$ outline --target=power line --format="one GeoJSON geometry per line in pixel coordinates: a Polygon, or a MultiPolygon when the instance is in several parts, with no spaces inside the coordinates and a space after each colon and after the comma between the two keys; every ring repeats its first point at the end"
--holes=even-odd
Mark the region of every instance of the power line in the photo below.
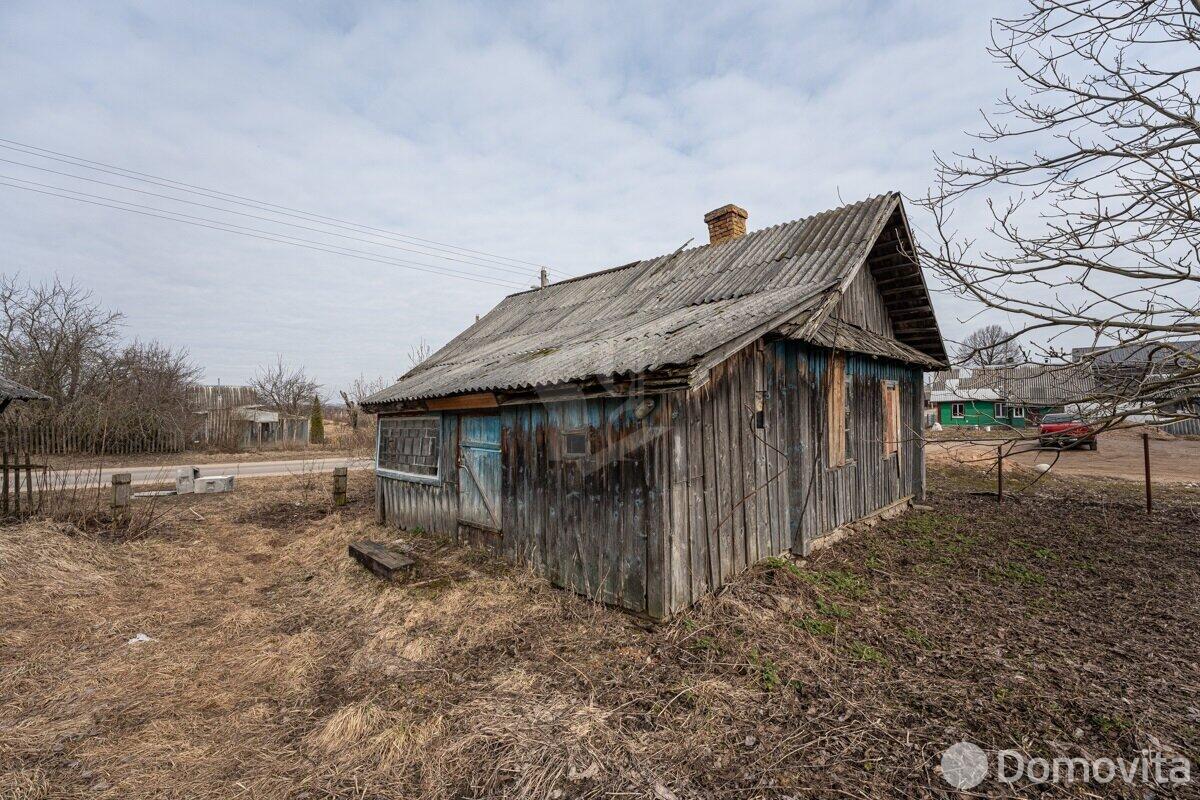
{"type": "MultiPolygon", "coordinates": [[[[332,246],[320,246],[324,244],[268,232],[265,236],[251,229],[226,223],[209,224],[205,221],[196,221],[204,218],[179,219],[188,215],[168,216],[177,212],[154,213],[112,204],[11,183],[0,180],[0,186],[4,186],[141,215],[244,236],[352,258],[450,277],[455,277],[508,289],[525,287],[521,284],[451,270],[392,259],[358,254],[366,252],[332,246]]],[[[8,178],[27,183],[32,183],[18,178],[8,178]]],[[[1,179],[10,177],[0,175],[1,179]]]]}
{"type": "MultiPolygon", "coordinates": [[[[371,239],[333,232],[214,205],[199,202],[83,176],[4,158],[0,158],[0,162],[29,168],[65,177],[158,198],[237,215],[271,223],[330,236],[334,236],[397,250],[428,256],[433,254],[371,239]]],[[[443,256],[434,256],[447,260],[487,269],[506,272],[518,275],[526,279],[530,278],[528,270],[470,262],[443,256]]],[[[75,190],[28,181],[31,184],[71,192],[75,190]]],[[[115,198],[101,197],[116,202],[127,202],[115,198]]],[[[167,210],[166,213],[180,213],[167,210]]]]}
{"type": "Polygon", "coordinates": [[[448,252],[456,251],[473,254],[499,263],[506,262],[547,269],[565,275],[570,275],[564,271],[534,262],[525,261],[404,234],[397,233],[345,220],[191,184],[151,174],[129,169],[11,140],[0,138],[0,147],[55,161],[157,185],[177,191],[197,193],[227,202],[257,208],[285,216],[291,216],[333,227],[344,227],[413,242],[419,242],[434,249],[442,249],[448,252]]]}

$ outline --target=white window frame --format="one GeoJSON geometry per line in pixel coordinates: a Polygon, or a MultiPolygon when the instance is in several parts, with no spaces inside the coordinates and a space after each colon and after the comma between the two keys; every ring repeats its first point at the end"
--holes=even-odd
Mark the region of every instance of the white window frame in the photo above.
{"type": "Polygon", "coordinates": [[[999,420],[1008,417],[1006,403],[1002,402],[994,402],[993,417],[994,419],[999,420]]]}
{"type": "Polygon", "coordinates": [[[951,405],[951,419],[965,419],[965,403],[961,402],[953,402],[951,405]]]}
{"type": "Polygon", "coordinates": [[[1015,405],[1011,407],[1011,414],[1014,419],[1025,419],[1025,410],[1024,406],[1015,405]]]}
{"type": "Polygon", "coordinates": [[[443,483],[441,457],[443,444],[442,439],[444,432],[443,415],[439,413],[419,415],[409,415],[395,414],[378,416],[376,424],[377,430],[375,456],[376,467],[375,472],[377,476],[423,484],[439,484],[443,483]],[[433,420],[437,422],[438,428],[437,451],[437,472],[434,476],[410,473],[398,470],[381,467],[379,459],[383,420],[396,418],[433,420]]]}

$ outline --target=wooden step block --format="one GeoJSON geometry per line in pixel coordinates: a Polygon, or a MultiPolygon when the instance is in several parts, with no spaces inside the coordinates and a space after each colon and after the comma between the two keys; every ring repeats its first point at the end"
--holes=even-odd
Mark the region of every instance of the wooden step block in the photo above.
{"type": "Polygon", "coordinates": [[[412,578],[416,572],[416,564],[414,560],[384,543],[366,540],[351,542],[348,549],[349,554],[367,569],[385,580],[406,581],[412,578]]]}

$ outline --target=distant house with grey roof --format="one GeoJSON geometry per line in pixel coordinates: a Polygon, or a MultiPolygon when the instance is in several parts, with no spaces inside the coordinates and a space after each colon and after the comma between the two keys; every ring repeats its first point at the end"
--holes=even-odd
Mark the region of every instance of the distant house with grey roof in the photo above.
{"type": "Polygon", "coordinates": [[[363,402],[363,409],[378,414],[377,507],[381,522],[452,535],[529,565],[561,587],[656,618],[669,617],[761,559],[787,552],[808,553],[841,525],[901,506],[924,493],[923,372],[946,367],[947,358],[900,197],[892,193],[746,234],[746,211],[729,205],[706,214],[710,243],[512,295],[397,382],[363,402]]]}
{"type": "Polygon", "coordinates": [[[969,368],[959,367],[934,373],[929,386],[929,399],[933,420],[945,427],[1005,426],[1019,428],[1036,423],[1043,415],[1063,410],[1066,405],[1084,402],[1094,394],[1094,381],[1088,368],[1073,364],[1050,364],[1024,363],[969,368]]]}

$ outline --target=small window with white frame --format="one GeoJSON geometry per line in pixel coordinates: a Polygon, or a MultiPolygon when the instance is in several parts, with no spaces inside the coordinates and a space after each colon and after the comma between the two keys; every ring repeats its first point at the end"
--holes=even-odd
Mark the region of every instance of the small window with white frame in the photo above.
{"type": "Polygon", "coordinates": [[[964,403],[951,403],[951,417],[957,419],[965,418],[965,408],[964,403]]]}
{"type": "Polygon", "coordinates": [[[1015,419],[1025,419],[1025,410],[1023,406],[1011,406],[1011,416],[1015,419]]]}
{"type": "Polygon", "coordinates": [[[1008,416],[1007,412],[1006,403],[999,402],[994,404],[994,418],[998,420],[1008,416]]]}
{"type": "Polygon", "coordinates": [[[441,416],[393,416],[378,418],[377,472],[393,477],[417,479],[423,481],[437,480],[439,472],[441,416]]]}

